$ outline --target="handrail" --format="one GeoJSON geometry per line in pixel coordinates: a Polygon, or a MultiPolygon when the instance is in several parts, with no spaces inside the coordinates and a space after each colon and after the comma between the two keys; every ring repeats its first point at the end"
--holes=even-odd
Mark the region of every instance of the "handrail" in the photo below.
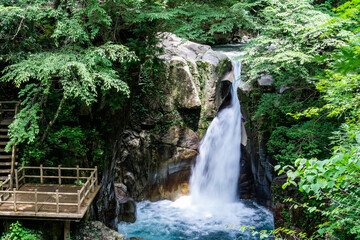
{"type": "MultiPolygon", "coordinates": [[[[39,167],[35,166],[23,166],[24,169],[40,169],[42,168],[44,170],[56,170],[59,168],[57,167],[45,167],[40,165],[39,167]]],[[[96,167],[94,168],[77,168],[65,167],[61,167],[61,170],[75,170],[79,169],[81,171],[91,171],[96,169],[96,167]]]]}
{"type": "Polygon", "coordinates": [[[12,101],[0,101],[0,104],[17,104],[21,102],[19,101],[14,101],[16,100],[12,101]]]}
{"type": "Polygon", "coordinates": [[[7,200],[10,196],[9,192],[12,186],[12,182],[11,175],[9,174],[7,179],[1,183],[0,188],[0,201],[7,200]],[[6,190],[4,190],[4,185],[6,185],[7,183],[8,185],[6,190]]]}
{"type": "MultiPolygon", "coordinates": [[[[97,167],[93,168],[79,168],[79,165],[75,168],[63,167],[60,166],[56,167],[43,167],[41,164],[40,167],[28,166],[22,165],[19,169],[15,170],[15,188],[10,187],[5,191],[0,185],[0,204],[9,204],[14,206],[14,211],[18,212],[17,205],[20,204],[27,204],[34,205],[34,212],[35,214],[39,212],[39,205],[56,205],[56,211],[51,211],[47,210],[47,212],[54,213],[60,213],[60,206],[77,206],[77,214],[80,214],[81,207],[85,200],[90,194],[90,192],[94,192],[95,188],[97,185],[98,181],[97,177],[98,173],[97,167]],[[43,184],[45,179],[59,179],[59,185],[62,185],[62,179],[76,179],[78,184],[80,179],[86,179],[86,181],[76,193],[59,192],[58,188],[55,192],[40,192],[36,189],[30,192],[20,190],[22,184],[26,184],[26,178],[40,178],[41,184],[43,184]],[[38,202],[38,195],[47,195],[54,199],[55,197],[55,202],[38,202]],[[62,199],[66,196],[78,197],[73,203],[63,202],[62,199]],[[26,175],[26,169],[40,170],[40,175],[26,175]],[[44,175],[43,170],[58,170],[58,175],[44,175]],[[76,176],[64,176],[60,173],[63,171],[76,171],[76,176]],[[17,198],[18,194],[27,195],[29,196],[30,201],[21,201],[17,198]],[[80,171],[90,171],[90,176],[86,177],[80,176],[80,171]],[[5,200],[3,197],[6,194],[8,196],[5,200]],[[14,198],[9,199],[11,195],[14,198]]],[[[8,182],[11,186],[11,174],[9,177],[4,183],[8,182]]]]}

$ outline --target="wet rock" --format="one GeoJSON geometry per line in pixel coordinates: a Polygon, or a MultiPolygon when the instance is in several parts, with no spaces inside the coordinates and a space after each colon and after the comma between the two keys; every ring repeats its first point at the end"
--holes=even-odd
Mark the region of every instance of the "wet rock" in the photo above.
{"type": "Polygon", "coordinates": [[[129,197],[128,194],[126,185],[122,183],[115,183],[114,185],[115,189],[115,193],[117,205],[116,210],[117,222],[125,221],[126,222],[135,222],[136,218],[136,204],[133,198],[129,197]]]}
{"type": "Polygon", "coordinates": [[[248,31],[240,29],[234,29],[233,31],[225,33],[214,33],[213,37],[216,44],[220,44],[239,43],[246,44],[250,39],[254,37],[252,33],[248,31]]]}

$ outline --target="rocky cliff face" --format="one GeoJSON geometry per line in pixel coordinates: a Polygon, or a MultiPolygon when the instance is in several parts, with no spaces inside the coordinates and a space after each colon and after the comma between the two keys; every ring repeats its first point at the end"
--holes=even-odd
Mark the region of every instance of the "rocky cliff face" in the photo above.
{"type": "MultiPolygon", "coordinates": [[[[163,54],[158,57],[163,60],[163,78],[156,88],[160,90],[161,96],[156,95],[152,92],[146,92],[135,106],[134,104],[128,127],[122,132],[114,146],[113,159],[103,179],[100,198],[97,203],[97,214],[107,225],[114,226],[114,220],[117,216],[118,220],[133,221],[134,206],[133,201],[147,199],[154,201],[162,199],[174,199],[180,195],[188,193],[188,183],[191,171],[191,166],[195,161],[200,140],[209,124],[228,95],[232,79],[230,74],[232,69],[231,61],[222,53],[215,52],[208,46],[184,40],[168,33],[164,33],[158,36],[161,40],[159,44],[164,50],[163,54]],[[136,111],[140,108],[144,108],[148,111],[136,111]]],[[[140,80],[139,85],[146,84],[140,80]]]]}
{"type": "MultiPolygon", "coordinates": [[[[191,167],[195,162],[200,141],[211,121],[220,109],[230,103],[230,85],[234,78],[231,61],[222,53],[213,51],[210,47],[181,39],[172,34],[165,33],[158,36],[161,40],[159,44],[164,50],[163,54],[158,57],[163,60],[163,77],[156,87],[157,95],[153,91],[145,92],[138,103],[133,105],[134,110],[131,115],[129,124],[121,134],[114,145],[113,158],[103,179],[100,198],[98,202],[97,214],[103,222],[110,226],[114,227],[115,221],[135,221],[135,201],[147,199],[154,201],[164,199],[175,199],[181,195],[188,194],[188,184],[191,172],[191,167]],[[135,111],[144,108],[148,111],[135,111]]],[[[242,115],[243,119],[242,140],[241,173],[239,181],[239,194],[241,198],[248,198],[257,199],[259,203],[271,207],[271,195],[270,184],[272,180],[272,174],[268,156],[265,151],[261,133],[251,130],[251,121],[247,107],[251,102],[246,93],[253,89],[248,85],[242,84],[237,92],[242,105],[242,115]]],[[[260,80],[261,87],[270,87],[268,80],[264,86],[260,80]]],[[[149,84],[140,80],[138,85],[149,84]]]]}
{"type": "MultiPolygon", "coordinates": [[[[141,116],[141,121],[132,121],[132,126],[123,132],[120,152],[118,156],[117,164],[119,171],[119,181],[126,185],[129,194],[138,200],[149,199],[153,201],[163,199],[173,199],[182,194],[187,194],[187,187],[192,163],[195,159],[200,138],[219,108],[224,99],[228,94],[230,83],[226,77],[231,68],[231,63],[225,55],[214,51],[208,46],[195,43],[181,39],[172,34],[165,33],[159,36],[162,40],[158,45],[164,49],[164,54],[159,57],[164,60],[165,82],[162,89],[165,100],[161,101],[161,98],[147,106],[150,110],[147,115],[141,116]],[[169,119],[166,123],[158,117],[159,113],[169,119]],[[159,130],[158,126],[163,126],[159,130]]],[[[145,97],[149,101],[155,100],[145,97]]]]}

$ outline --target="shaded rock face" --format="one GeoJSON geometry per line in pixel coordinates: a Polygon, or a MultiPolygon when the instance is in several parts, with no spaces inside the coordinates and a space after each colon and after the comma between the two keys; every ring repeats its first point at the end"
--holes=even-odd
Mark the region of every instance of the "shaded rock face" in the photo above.
{"type": "MultiPolygon", "coordinates": [[[[252,86],[248,85],[239,86],[238,91],[238,96],[241,104],[242,120],[243,125],[242,130],[241,159],[241,171],[238,185],[239,187],[239,194],[240,198],[249,198],[256,199],[258,203],[265,206],[270,209],[272,209],[272,197],[271,184],[274,178],[273,169],[271,164],[272,158],[267,154],[263,134],[251,128],[252,123],[248,108],[251,104],[251,99],[248,98],[248,92],[253,90],[252,86]]],[[[273,83],[269,81],[273,78],[270,76],[266,76],[266,80],[269,80],[266,84],[262,85],[259,84],[259,87],[269,87],[273,83]]]]}
{"type": "Polygon", "coordinates": [[[179,195],[187,193],[187,184],[190,174],[191,168],[191,164],[197,154],[197,149],[199,141],[199,134],[189,128],[178,125],[169,127],[168,132],[160,133],[154,133],[147,130],[143,130],[139,133],[133,130],[125,130],[123,134],[123,144],[120,152],[119,161],[117,163],[120,167],[119,177],[128,188],[129,194],[138,200],[149,199],[153,201],[164,199],[174,199],[179,195]]]}
{"type": "MultiPolygon", "coordinates": [[[[285,190],[281,187],[287,182],[287,175],[283,174],[273,179],[272,185],[272,189],[274,202],[272,211],[274,216],[274,227],[277,228],[286,227],[284,228],[292,230],[298,233],[303,232],[310,236],[317,230],[317,223],[313,222],[302,208],[294,208],[293,206],[294,202],[303,202],[305,197],[303,193],[300,192],[298,188],[293,185],[288,186],[285,190]],[[286,196],[293,199],[293,201],[284,201],[284,190],[286,192],[286,196]]],[[[294,239],[294,237],[288,235],[284,235],[286,239],[294,239]]]]}

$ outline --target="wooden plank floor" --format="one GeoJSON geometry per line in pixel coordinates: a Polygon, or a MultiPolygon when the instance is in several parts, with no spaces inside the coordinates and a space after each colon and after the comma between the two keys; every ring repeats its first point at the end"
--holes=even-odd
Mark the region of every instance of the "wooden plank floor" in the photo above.
{"type": "MultiPolygon", "coordinates": [[[[89,197],[85,199],[80,209],[80,213],[77,213],[77,206],[59,206],[59,213],[56,213],[56,205],[48,205],[38,204],[38,211],[39,212],[35,213],[35,208],[34,204],[17,204],[17,210],[15,213],[13,204],[0,203],[0,216],[14,216],[21,217],[19,216],[30,217],[58,218],[65,219],[81,219],[85,214],[100,188],[100,186],[95,186],[95,191],[89,193],[89,197]]],[[[59,192],[60,203],[77,203],[77,196],[73,196],[61,195],[61,193],[77,193],[77,190],[81,190],[81,186],[77,185],[67,185],[45,184],[26,184],[20,187],[19,191],[25,191],[33,193],[37,188],[38,194],[38,202],[56,203],[55,195],[45,195],[40,192],[55,192],[57,188],[59,192]]],[[[34,202],[35,194],[25,194],[17,193],[16,195],[17,201],[30,202],[34,202]]],[[[10,198],[6,200],[8,202],[13,201],[13,195],[10,198]]]]}

